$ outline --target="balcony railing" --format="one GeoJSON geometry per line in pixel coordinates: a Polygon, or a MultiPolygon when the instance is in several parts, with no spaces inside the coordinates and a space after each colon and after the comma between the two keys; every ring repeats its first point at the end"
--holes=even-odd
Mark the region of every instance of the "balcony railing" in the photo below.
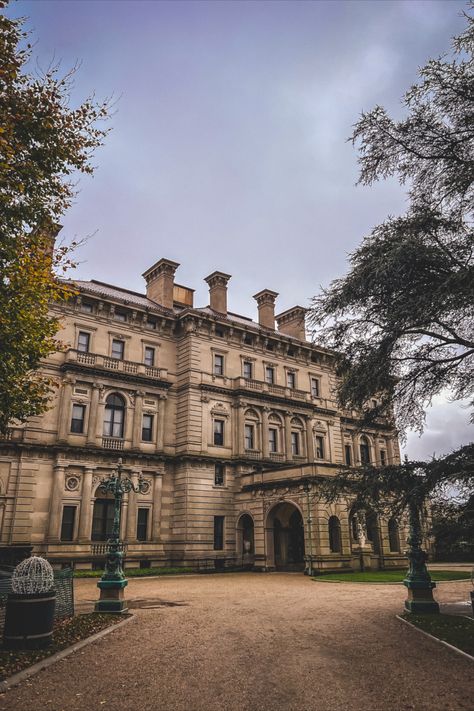
{"type": "Polygon", "coordinates": [[[108,437],[102,437],[102,447],[105,448],[115,450],[124,450],[124,441],[123,439],[108,437]]]}
{"type": "Polygon", "coordinates": [[[245,450],[244,453],[244,457],[248,459],[255,460],[259,460],[262,458],[262,454],[260,451],[250,450],[245,450]]]}
{"type": "Polygon", "coordinates": [[[273,461],[278,462],[282,462],[286,461],[286,457],[285,454],[276,452],[270,452],[269,454],[269,458],[273,461]]]}
{"type": "Polygon", "coordinates": [[[74,349],[71,349],[66,352],[65,363],[76,363],[88,367],[100,368],[111,371],[134,375],[139,375],[155,379],[167,379],[168,375],[168,369],[149,366],[142,363],[126,360],[117,359],[99,354],[79,351],[74,349]]]}
{"type": "Polygon", "coordinates": [[[0,435],[0,439],[6,441],[22,441],[24,437],[24,429],[20,428],[12,427],[8,427],[6,431],[3,435],[0,435]]]}

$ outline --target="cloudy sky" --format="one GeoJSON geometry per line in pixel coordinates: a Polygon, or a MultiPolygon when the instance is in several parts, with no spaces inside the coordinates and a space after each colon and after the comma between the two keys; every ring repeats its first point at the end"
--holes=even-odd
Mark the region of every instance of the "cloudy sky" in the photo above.
{"type": "MultiPolygon", "coordinates": [[[[94,90],[98,98],[114,95],[117,101],[108,142],[96,155],[97,170],[93,178],[82,178],[76,203],[63,220],[65,237],[94,235],[81,250],[77,277],[97,279],[143,291],[142,272],[163,255],[181,263],[176,280],[195,289],[197,305],[208,303],[204,277],[217,268],[233,275],[229,288],[229,309],[256,317],[256,305],[251,295],[265,287],[279,291],[278,312],[296,304],[307,305],[310,297],[347,269],[347,254],[387,215],[403,212],[406,198],[395,180],[369,188],[357,187],[357,154],[347,139],[360,112],[381,103],[394,115],[403,115],[400,99],[428,58],[449,51],[450,38],[465,25],[460,14],[466,3],[450,0],[290,2],[278,1],[167,2],[130,0],[19,0],[8,11],[11,16],[28,15],[40,67],[46,67],[52,59],[60,60],[65,70],[80,61],[71,101],[77,103],[94,90]]],[[[414,458],[443,452],[472,439],[468,411],[442,400],[432,408],[424,437],[408,436],[408,454],[414,458]]]]}

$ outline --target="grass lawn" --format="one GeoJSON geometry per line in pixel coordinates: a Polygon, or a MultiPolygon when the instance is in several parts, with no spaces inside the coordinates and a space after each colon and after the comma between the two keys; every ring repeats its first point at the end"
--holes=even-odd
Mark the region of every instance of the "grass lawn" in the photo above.
{"type": "MultiPolygon", "coordinates": [[[[143,577],[165,575],[172,575],[196,572],[192,567],[163,568],[127,568],[124,572],[127,578],[138,577],[143,577]]],[[[104,572],[103,570],[74,570],[74,578],[100,578],[104,572]]]]}
{"type": "Polygon", "coordinates": [[[402,616],[408,621],[424,631],[441,640],[445,641],[463,651],[474,656],[474,620],[469,618],[453,615],[432,614],[418,615],[406,613],[402,616]]]}
{"type": "MultiPolygon", "coordinates": [[[[378,571],[357,572],[323,573],[314,577],[313,580],[322,581],[347,582],[384,583],[401,583],[406,576],[406,570],[376,570],[378,571]]],[[[444,581],[465,580],[469,580],[469,573],[462,571],[435,570],[429,572],[433,581],[444,581]]]]}
{"type": "Polygon", "coordinates": [[[55,622],[51,646],[36,650],[9,650],[0,645],[0,682],[5,679],[53,654],[73,645],[111,625],[123,621],[123,617],[119,615],[94,613],[64,619],[55,622]]]}

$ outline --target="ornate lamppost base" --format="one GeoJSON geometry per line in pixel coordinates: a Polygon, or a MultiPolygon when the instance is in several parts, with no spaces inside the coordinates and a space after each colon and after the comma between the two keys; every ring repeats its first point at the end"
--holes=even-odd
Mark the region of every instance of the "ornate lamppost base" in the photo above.
{"type": "Polygon", "coordinates": [[[116,580],[101,580],[96,584],[100,590],[100,597],[95,606],[95,612],[104,613],[124,614],[128,611],[127,602],[124,598],[124,589],[128,583],[128,579],[116,580]]]}
{"type": "Polygon", "coordinates": [[[439,604],[434,600],[432,590],[436,587],[436,583],[429,581],[413,581],[405,579],[403,583],[407,588],[408,592],[408,596],[405,602],[405,609],[409,612],[416,614],[438,614],[440,611],[439,604]]]}

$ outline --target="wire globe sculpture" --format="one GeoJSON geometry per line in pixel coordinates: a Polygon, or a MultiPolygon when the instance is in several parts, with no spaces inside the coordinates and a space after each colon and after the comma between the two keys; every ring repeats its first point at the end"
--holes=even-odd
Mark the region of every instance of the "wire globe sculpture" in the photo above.
{"type": "Polygon", "coordinates": [[[54,587],[54,577],[53,570],[49,562],[40,556],[31,556],[17,565],[12,575],[11,585],[13,594],[30,594],[50,592],[54,587]]]}

